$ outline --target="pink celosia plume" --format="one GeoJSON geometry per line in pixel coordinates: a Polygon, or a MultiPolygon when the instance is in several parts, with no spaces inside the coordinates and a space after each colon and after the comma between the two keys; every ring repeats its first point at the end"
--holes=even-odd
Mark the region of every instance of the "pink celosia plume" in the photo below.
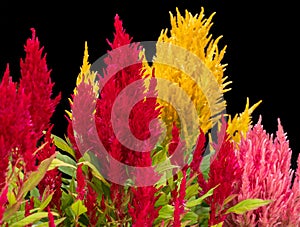
{"type": "Polygon", "coordinates": [[[278,129],[275,136],[266,132],[262,124],[262,118],[261,115],[258,121],[247,133],[246,138],[242,138],[240,143],[236,152],[238,159],[238,163],[243,167],[241,187],[237,200],[240,201],[249,198],[256,198],[273,201],[271,203],[258,209],[252,211],[248,211],[245,215],[232,215],[228,220],[229,224],[231,219],[236,224],[244,226],[248,225],[253,226],[297,226],[299,223],[299,213],[295,212],[299,207],[299,199],[295,199],[299,194],[299,177],[292,187],[293,170],[291,168],[291,158],[292,152],[289,146],[289,142],[279,119],[278,120],[278,129]],[[297,190],[293,190],[294,186],[297,190]]]}

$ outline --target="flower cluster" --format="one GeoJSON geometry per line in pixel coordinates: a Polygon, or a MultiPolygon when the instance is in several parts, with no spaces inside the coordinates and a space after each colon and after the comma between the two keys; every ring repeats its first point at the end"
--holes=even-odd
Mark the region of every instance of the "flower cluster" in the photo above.
{"type": "Polygon", "coordinates": [[[111,41],[107,40],[109,49],[103,59],[103,69],[96,71],[89,62],[88,46],[86,42],[81,66],[73,93],[69,96],[70,108],[66,110],[67,127],[64,139],[52,134],[51,118],[62,96],[52,94],[53,86],[45,55],[34,30],[25,45],[26,57],[20,61],[20,80],[15,83],[12,79],[8,65],[0,82],[0,169],[0,226],[131,226],[135,227],[154,226],[176,227],[189,226],[300,226],[300,155],[297,169],[291,169],[292,150],[279,118],[276,135],[267,133],[263,128],[262,116],[253,124],[251,115],[261,101],[250,106],[248,98],[244,111],[233,116],[224,113],[227,104],[222,95],[230,90],[229,83],[224,75],[226,64],[221,63],[227,47],[219,48],[220,37],[213,39],[210,30],[214,13],[205,19],[203,7],[198,15],[193,16],[187,9],[183,16],[177,8],[176,15],[170,14],[171,28],[163,30],[157,40],[155,55],[151,65],[147,61],[143,42],[135,42],[127,32],[119,15],[114,18],[114,35],[111,41]],[[189,109],[187,97],[194,110],[189,109]]]}

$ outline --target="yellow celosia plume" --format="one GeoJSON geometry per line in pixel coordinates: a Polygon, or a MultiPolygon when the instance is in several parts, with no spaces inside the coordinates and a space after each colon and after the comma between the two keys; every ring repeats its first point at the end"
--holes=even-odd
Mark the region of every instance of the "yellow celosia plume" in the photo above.
{"type": "Polygon", "coordinates": [[[228,123],[227,132],[230,136],[231,139],[238,143],[241,139],[242,136],[246,136],[246,133],[249,129],[252,123],[252,117],[251,115],[253,112],[262,101],[262,100],[259,101],[253,105],[249,108],[249,98],[247,98],[246,106],[244,112],[235,115],[233,119],[229,114],[228,123]]]}
{"type": "MultiPolygon", "coordinates": [[[[81,67],[80,68],[80,72],[77,78],[76,82],[76,86],[77,86],[84,80],[85,83],[89,83],[93,84],[94,92],[98,94],[99,88],[95,82],[96,76],[96,72],[91,72],[90,69],[91,66],[89,62],[88,61],[89,54],[88,53],[88,46],[86,41],[85,43],[85,48],[84,52],[83,63],[81,67]]],[[[75,95],[76,93],[76,88],[75,86],[74,93],[75,95]]]]}
{"type": "MultiPolygon", "coordinates": [[[[193,15],[185,9],[185,16],[182,16],[176,7],[176,17],[170,12],[171,27],[170,32],[166,29],[162,31],[158,39],[158,43],[155,56],[152,67],[155,67],[155,77],[162,78],[172,82],[172,85],[180,87],[188,96],[196,109],[199,120],[199,124],[204,133],[207,133],[221,117],[221,112],[225,110],[226,102],[222,98],[222,94],[230,89],[225,88],[232,82],[226,82],[227,77],[224,77],[225,64],[221,64],[226,49],[226,45],[220,52],[218,45],[221,36],[214,40],[209,33],[212,23],[213,13],[207,20],[204,16],[204,9],[201,8],[200,14],[193,15]],[[168,50],[158,44],[164,43],[171,44],[168,50]],[[172,48],[172,46],[181,47],[183,53],[177,54],[178,48],[172,48]],[[171,65],[160,63],[165,62],[166,58],[171,65]],[[193,56],[197,56],[198,62],[196,62],[193,56]],[[192,75],[185,73],[190,72],[192,75]],[[173,67],[180,66],[180,68],[173,67]]],[[[184,104],[187,100],[170,87],[158,83],[158,95],[160,99],[160,104],[165,107],[162,110],[161,117],[167,126],[167,140],[171,138],[172,123],[176,122],[178,126],[183,125],[183,134],[188,128],[193,126],[193,122],[180,122],[176,108],[172,107],[172,100],[182,102],[182,108],[184,108],[184,104]],[[168,102],[163,101],[166,97],[168,102]]],[[[188,115],[191,111],[185,108],[184,113],[188,115]]]]}
{"type": "MultiPolygon", "coordinates": [[[[88,52],[88,47],[87,42],[85,42],[85,46],[83,60],[82,66],[80,68],[80,72],[77,77],[76,81],[76,85],[73,92],[75,96],[77,93],[77,87],[82,81],[85,83],[89,83],[93,85],[93,88],[94,94],[98,94],[99,90],[99,87],[96,81],[96,77],[97,73],[95,72],[91,72],[90,69],[91,65],[88,60],[89,55],[88,52]]],[[[71,120],[72,118],[72,114],[70,111],[66,110],[66,112],[68,115],[71,120]]],[[[72,101],[69,97],[69,101],[72,105],[72,101]]]]}

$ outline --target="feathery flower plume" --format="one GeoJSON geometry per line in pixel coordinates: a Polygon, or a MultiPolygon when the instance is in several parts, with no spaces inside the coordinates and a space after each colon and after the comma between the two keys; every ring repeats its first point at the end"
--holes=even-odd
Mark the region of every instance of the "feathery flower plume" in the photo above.
{"type": "MultiPolygon", "coordinates": [[[[60,99],[60,94],[53,101],[51,98],[52,94],[52,90],[54,83],[51,83],[50,72],[47,68],[46,59],[42,54],[43,48],[40,48],[38,39],[35,35],[35,30],[32,28],[32,38],[27,39],[25,50],[26,54],[25,59],[20,61],[21,73],[20,82],[13,83],[9,71],[8,66],[2,79],[0,92],[5,92],[0,104],[0,118],[4,117],[0,129],[0,136],[1,150],[5,149],[7,159],[12,154],[12,165],[22,165],[24,172],[26,178],[28,172],[36,170],[35,155],[39,140],[42,136],[43,131],[48,129],[50,124],[50,119],[60,99]]],[[[5,160],[3,165],[6,165],[5,160]]]]}
{"type": "Polygon", "coordinates": [[[193,153],[193,157],[191,162],[189,165],[192,171],[191,174],[199,174],[200,172],[200,165],[202,161],[203,157],[203,152],[204,154],[205,148],[206,138],[204,132],[203,132],[200,127],[200,133],[197,140],[196,146],[193,153]]]}
{"type": "Polygon", "coordinates": [[[25,59],[21,59],[20,63],[21,73],[21,77],[20,81],[19,90],[30,96],[30,100],[31,104],[29,110],[31,116],[33,127],[34,132],[37,133],[39,139],[42,135],[43,130],[48,129],[50,121],[55,109],[61,98],[61,94],[60,93],[52,100],[53,92],[53,88],[54,84],[51,80],[50,73],[52,72],[48,68],[46,61],[46,55],[47,54],[43,55],[44,47],[40,47],[40,43],[36,35],[36,31],[32,27],[32,37],[27,40],[24,48],[26,54],[25,59]]]}
{"type": "Polygon", "coordinates": [[[3,158],[1,164],[0,176],[1,175],[5,177],[0,178],[0,190],[2,185],[3,186],[8,165],[8,161],[11,155],[13,167],[15,164],[22,165],[23,162],[27,164],[23,166],[25,173],[36,169],[34,157],[33,153],[36,149],[37,138],[32,130],[32,125],[31,116],[29,110],[30,107],[29,96],[17,88],[18,84],[12,81],[8,65],[2,79],[0,86],[0,93],[1,97],[0,104],[0,119],[1,123],[0,128],[0,143],[1,149],[0,153],[3,158]]]}
{"type": "Polygon", "coordinates": [[[132,199],[131,203],[128,204],[128,211],[132,219],[132,225],[133,227],[137,227],[142,226],[149,227],[153,226],[153,224],[154,220],[158,217],[160,208],[162,207],[155,207],[155,204],[159,197],[155,194],[160,190],[152,186],[147,186],[143,187],[131,188],[132,195],[132,199]]]}
{"type": "Polygon", "coordinates": [[[75,156],[76,160],[79,160],[84,152],[88,151],[91,147],[95,149],[95,142],[92,140],[98,136],[97,133],[93,128],[94,122],[94,117],[96,101],[98,94],[99,87],[96,79],[97,73],[89,71],[91,66],[88,60],[89,55],[87,42],[85,42],[85,46],[82,66],[80,68],[80,72],[77,77],[76,84],[74,91],[69,100],[71,108],[71,112],[66,110],[68,123],[67,130],[67,134],[75,152],[75,156]],[[74,131],[74,123],[77,131],[77,138],[75,138],[74,131]]]}
{"type": "MultiPolygon", "coordinates": [[[[177,194],[178,195],[174,198],[174,215],[173,226],[178,227],[182,226],[181,225],[181,220],[182,216],[185,212],[184,207],[185,209],[185,204],[186,186],[186,176],[187,178],[186,172],[186,168],[183,168],[182,171],[183,176],[180,183],[179,192],[175,194],[177,194]]],[[[174,190],[178,190],[177,186],[174,190]]]]}
{"type": "Polygon", "coordinates": [[[77,195],[77,199],[82,200],[84,200],[86,192],[86,179],[84,174],[82,170],[82,168],[83,164],[81,163],[77,166],[76,175],[77,184],[76,189],[77,195]]]}
{"type": "Polygon", "coordinates": [[[6,185],[0,192],[1,193],[0,196],[0,225],[2,225],[3,224],[2,219],[3,219],[3,215],[5,211],[8,200],[7,196],[8,190],[8,186],[6,185]]]}
{"type": "Polygon", "coordinates": [[[47,208],[48,216],[48,226],[51,227],[56,227],[53,214],[52,213],[49,207],[47,208]]]}
{"type": "MultiPolygon", "coordinates": [[[[31,213],[31,211],[34,207],[34,197],[30,197],[30,199],[28,200],[26,200],[25,205],[25,217],[29,216],[31,213]]],[[[32,225],[33,224],[29,224],[24,227],[31,227],[32,225]]]]}
{"type": "MultiPolygon", "coordinates": [[[[194,16],[186,10],[184,17],[176,7],[176,17],[170,12],[171,30],[166,29],[162,31],[158,39],[158,43],[155,56],[152,67],[156,69],[156,77],[165,79],[171,81],[174,85],[185,91],[195,107],[199,118],[199,124],[205,134],[209,131],[219,118],[220,113],[225,110],[226,102],[221,100],[220,94],[230,90],[225,87],[231,82],[225,82],[227,78],[222,75],[226,65],[220,63],[225,53],[226,45],[220,52],[218,45],[221,36],[214,40],[209,33],[211,27],[213,14],[208,18],[204,18],[204,9],[202,8],[200,13],[194,16]],[[164,45],[160,45],[160,43],[172,44],[168,50],[164,45]],[[167,58],[170,62],[170,65],[164,64],[160,64],[160,62],[165,62],[167,58]],[[192,75],[187,75],[185,70],[189,70],[192,75]],[[180,68],[169,67],[169,65],[176,66],[180,68]]],[[[171,100],[167,102],[163,101],[159,101],[163,107],[161,116],[167,127],[167,131],[166,144],[171,140],[172,125],[174,121],[180,127],[178,115],[173,107],[168,103],[174,103],[181,102],[180,107],[185,108],[186,98],[180,96],[177,89],[158,84],[158,93],[162,100],[171,100]]],[[[194,122],[187,121],[180,124],[188,128],[182,128],[184,137],[188,148],[192,145],[194,138],[188,138],[186,130],[194,126],[194,122]]],[[[191,113],[190,109],[183,109],[182,112],[186,115],[191,113]]],[[[194,119],[188,117],[186,119],[194,119]]]]}
{"type": "MultiPolygon", "coordinates": [[[[43,195],[47,187],[47,193],[53,193],[52,199],[49,205],[54,208],[55,207],[60,213],[62,191],[61,189],[62,183],[62,178],[61,173],[58,169],[58,167],[55,168],[47,171],[41,182],[37,185],[40,195],[43,195]]],[[[44,160],[48,158],[49,158],[56,153],[56,146],[55,146],[52,138],[51,137],[51,131],[53,127],[53,125],[51,125],[49,129],[45,134],[43,140],[44,145],[42,149],[39,150],[36,156],[37,158],[37,163],[39,164],[44,160]]]]}
{"type": "Polygon", "coordinates": [[[252,125],[252,117],[251,115],[253,112],[258,106],[262,101],[262,100],[259,101],[250,107],[249,106],[249,98],[247,98],[246,105],[244,112],[237,114],[232,118],[231,114],[228,117],[228,122],[227,133],[231,136],[229,137],[237,143],[240,141],[242,136],[245,137],[249,129],[252,125]]]}
{"type": "Polygon", "coordinates": [[[211,158],[210,168],[209,170],[208,179],[205,181],[203,177],[198,177],[198,182],[202,190],[200,194],[205,194],[210,189],[216,187],[214,190],[213,195],[205,199],[205,200],[210,207],[210,216],[208,222],[209,226],[217,224],[224,221],[228,215],[225,214],[226,210],[233,204],[224,204],[226,199],[227,198],[239,192],[240,181],[241,177],[242,171],[241,167],[237,161],[237,158],[235,154],[234,143],[229,140],[229,134],[226,133],[227,125],[223,117],[220,131],[218,133],[218,143],[214,143],[213,146],[215,153],[211,158]]]}
{"type": "MultiPolygon", "coordinates": [[[[262,123],[261,115],[258,121],[248,132],[244,139],[243,136],[236,151],[239,165],[243,167],[241,179],[241,187],[237,198],[238,202],[244,199],[251,198],[256,198],[274,201],[269,204],[253,211],[249,211],[244,215],[238,215],[232,214],[228,221],[229,225],[233,223],[244,226],[275,226],[279,225],[288,226],[295,226],[295,223],[299,224],[299,213],[288,210],[292,207],[299,207],[299,199],[293,198],[292,180],[293,174],[291,167],[291,150],[286,135],[283,130],[280,120],[278,118],[278,128],[275,139],[272,133],[270,136],[264,129],[262,123]]],[[[299,191],[295,194],[299,194],[299,191]]]]}
{"type": "Polygon", "coordinates": [[[96,192],[91,185],[92,184],[87,184],[86,199],[85,197],[84,203],[87,209],[87,215],[89,219],[89,226],[92,227],[96,227],[99,218],[97,213],[97,209],[99,205],[97,199],[97,194],[96,192]]]}

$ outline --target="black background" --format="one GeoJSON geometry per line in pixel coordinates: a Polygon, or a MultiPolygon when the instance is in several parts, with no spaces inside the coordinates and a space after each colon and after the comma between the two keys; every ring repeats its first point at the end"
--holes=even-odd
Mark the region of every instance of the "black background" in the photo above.
{"type": "Polygon", "coordinates": [[[260,100],[264,100],[253,113],[253,122],[256,123],[260,114],[264,127],[268,133],[275,134],[277,129],[277,119],[279,118],[287,135],[293,154],[293,167],[300,149],[300,123],[298,119],[299,78],[299,48],[298,41],[299,13],[296,13],[296,3],[276,1],[196,0],[128,1],[96,1],[92,3],[87,1],[56,4],[42,1],[38,3],[30,2],[22,3],[16,2],[0,3],[0,72],[2,76],[8,62],[13,76],[16,81],[19,77],[19,60],[25,56],[23,48],[27,38],[31,37],[30,27],[35,28],[39,39],[47,54],[47,62],[51,72],[52,80],[56,83],[54,93],[62,92],[62,99],[52,120],[55,124],[54,133],[60,136],[64,135],[67,123],[64,117],[64,110],[69,108],[68,99],[74,88],[76,79],[81,67],[85,40],[89,43],[89,59],[91,63],[106,53],[108,46],[106,42],[107,38],[111,40],[113,36],[113,24],[114,16],[118,13],[127,32],[133,37],[133,41],[156,41],[162,29],[170,28],[169,12],[175,13],[176,6],[183,13],[185,9],[196,15],[203,6],[206,17],[216,12],[213,18],[214,25],[211,30],[213,37],[223,36],[219,44],[222,47],[227,44],[227,51],[222,63],[227,65],[225,75],[233,83],[229,86],[233,89],[225,94],[225,98],[228,104],[227,113],[234,115],[244,110],[247,96],[251,105],[260,100]]]}

